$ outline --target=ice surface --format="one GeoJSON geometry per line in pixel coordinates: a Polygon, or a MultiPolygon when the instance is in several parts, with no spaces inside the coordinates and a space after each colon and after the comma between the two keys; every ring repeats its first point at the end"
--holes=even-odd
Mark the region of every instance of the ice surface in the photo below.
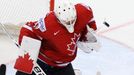
{"type": "MultiPolygon", "coordinates": [[[[82,50],[78,50],[78,54],[76,59],[73,61],[73,65],[75,69],[80,69],[82,71],[82,75],[96,75],[97,72],[100,72],[101,74],[102,75],[133,75],[134,73],[133,68],[134,70],[134,59],[133,61],[134,57],[134,52],[131,50],[127,48],[112,41],[108,40],[104,38],[99,38],[102,43],[102,45],[101,49],[97,52],[93,52],[89,54],[84,53],[82,50]]],[[[5,45],[3,44],[4,47],[3,47],[4,51],[3,51],[5,54],[2,54],[6,57],[3,57],[3,60],[7,61],[10,58],[10,59],[14,59],[16,57],[14,53],[17,52],[15,48],[11,42],[4,41],[7,43],[5,45]],[[15,52],[12,51],[8,49],[9,48],[14,49],[15,52]],[[8,48],[5,49],[4,48],[7,45],[8,45],[8,48]],[[8,57],[10,56],[13,57],[13,58],[8,57]],[[6,54],[8,52],[8,55],[6,54]]],[[[13,69],[13,66],[14,62],[12,62],[7,64],[7,75],[14,75],[16,70],[13,69]]],[[[2,49],[1,47],[0,51],[2,49]]]]}

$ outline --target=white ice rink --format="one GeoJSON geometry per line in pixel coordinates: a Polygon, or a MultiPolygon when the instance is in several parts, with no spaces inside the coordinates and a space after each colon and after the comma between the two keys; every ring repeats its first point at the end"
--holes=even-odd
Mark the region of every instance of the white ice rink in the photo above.
{"type": "MultiPolygon", "coordinates": [[[[82,71],[82,75],[96,75],[98,71],[99,73],[100,71],[101,75],[133,75],[134,73],[133,68],[134,70],[134,52],[131,50],[110,40],[108,40],[104,38],[99,38],[102,43],[102,47],[99,52],[93,52],[89,54],[87,54],[80,50],[78,51],[78,55],[75,61],[73,61],[74,68],[76,69],[80,69],[82,71]]],[[[13,69],[13,65],[10,63],[8,63],[7,68],[7,74],[5,75],[15,75],[15,70],[13,69]]],[[[10,50],[13,49],[12,50],[15,48],[6,49],[4,51],[4,47],[3,49],[3,53],[5,52],[7,59],[8,59],[12,58],[9,56],[15,56],[15,54],[10,50]]],[[[8,48],[12,46],[8,46],[12,43],[6,43],[8,48]]],[[[2,58],[6,60],[6,58],[4,57],[2,58]]],[[[2,45],[1,42],[0,44],[2,45]]],[[[3,55],[5,56],[4,53],[3,55]]]]}
{"type": "MultiPolygon", "coordinates": [[[[94,12],[94,16],[97,23],[98,29],[97,33],[99,40],[100,41],[102,45],[101,49],[97,52],[93,52],[89,54],[86,54],[80,50],[79,49],[77,58],[73,61],[74,68],[80,69],[82,71],[82,75],[134,75],[134,34],[134,14],[133,16],[134,11],[133,6],[134,8],[133,0],[90,0],[90,3],[89,0],[73,0],[73,1],[86,3],[87,4],[91,6],[94,12]],[[110,25],[110,26],[108,29],[103,23],[103,21],[107,21],[110,25]],[[96,74],[99,73],[101,74],[96,74]]],[[[16,58],[18,50],[8,37],[4,36],[4,37],[0,35],[0,63],[7,63],[7,75],[14,75],[15,70],[14,70],[12,64],[11,66],[11,62],[14,62],[13,58],[14,59],[16,58]]]]}

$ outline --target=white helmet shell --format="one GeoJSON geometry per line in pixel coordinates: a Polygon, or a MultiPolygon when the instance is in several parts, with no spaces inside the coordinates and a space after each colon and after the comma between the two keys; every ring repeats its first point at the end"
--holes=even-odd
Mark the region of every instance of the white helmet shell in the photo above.
{"type": "Polygon", "coordinates": [[[77,17],[76,12],[75,6],[72,4],[74,3],[72,3],[68,0],[64,1],[66,0],[55,0],[55,2],[54,11],[61,24],[66,27],[67,30],[71,33],[75,32],[74,31],[74,27],[76,20],[77,17]]]}

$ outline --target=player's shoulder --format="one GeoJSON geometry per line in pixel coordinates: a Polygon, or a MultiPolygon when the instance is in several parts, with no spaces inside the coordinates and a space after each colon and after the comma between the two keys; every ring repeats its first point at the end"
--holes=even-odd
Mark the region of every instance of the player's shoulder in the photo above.
{"type": "Polygon", "coordinates": [[[53,21],[57,19],[54,11],[51,11],[48,13],[47,14],[45,17],[45,21],[48,22],[52,22],[53,19],[53,21]]]}
{"type": "Polygon", "coordinates": [[[54,12],[53,11],[48,13],[44,16],[45,17],[40,18],[36,21],[31,21],[24,24],[23,27],[24,28],[28,30],[32,31],[36,29],[38,29],[42,32],[45,32],[47,30],[48,24],[50,27],[50,23],[51,23],[57,19],[55,16],[54,12]],[[52,20],[53,20],[53,21],[52,22],[52,20]]]}
{"type": "Polygon", "coordinates": [[[75,5],[76,9],[79,9],[77,10],[82,9],[86,9],[90,11],[92,11],[91,7],[88,5],[86,5],[82,3],[78,3],[76,4],[75,5]]]}
{"type": "Polygon", "coordinates": [[[26,29],[30,31],[33,31],[34,29],[38,29],[43,32],[47,29],[46,28],[45,25],[46,27],[45,22],[45,18],[40,18],[36,21],[33,21],[27,22],[21,27],[24,29],[26,29]]]}
{"type": "Polygon", "coordinates": [[[37,21],[28,21],[30,22],[26,22],[26,23],[22,25],[22,29],[26,29],[30,31],[33,31],[32,27],[34,27],[37,23],[37,21]]]}

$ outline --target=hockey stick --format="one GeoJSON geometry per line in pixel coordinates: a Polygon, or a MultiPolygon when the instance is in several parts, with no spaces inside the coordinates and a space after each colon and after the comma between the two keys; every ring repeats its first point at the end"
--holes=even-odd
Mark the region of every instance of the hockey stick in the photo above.
{"type": "MultiPolygon", "coordinates": [[[[10,39],[11,39],[14,44],[19,48],[20,48],[20,46],[13,37],[11,34],[10,36],[10,34],[6,29],[5,25],[1,23],[0,24],[0,25],[5,33],[6,33],[9,38],[10,39]]],[[[33,65],[35,66],[34,67],[33,70],[36,75],[46,75],[46,74],[37,63],[33,65]]]]}

